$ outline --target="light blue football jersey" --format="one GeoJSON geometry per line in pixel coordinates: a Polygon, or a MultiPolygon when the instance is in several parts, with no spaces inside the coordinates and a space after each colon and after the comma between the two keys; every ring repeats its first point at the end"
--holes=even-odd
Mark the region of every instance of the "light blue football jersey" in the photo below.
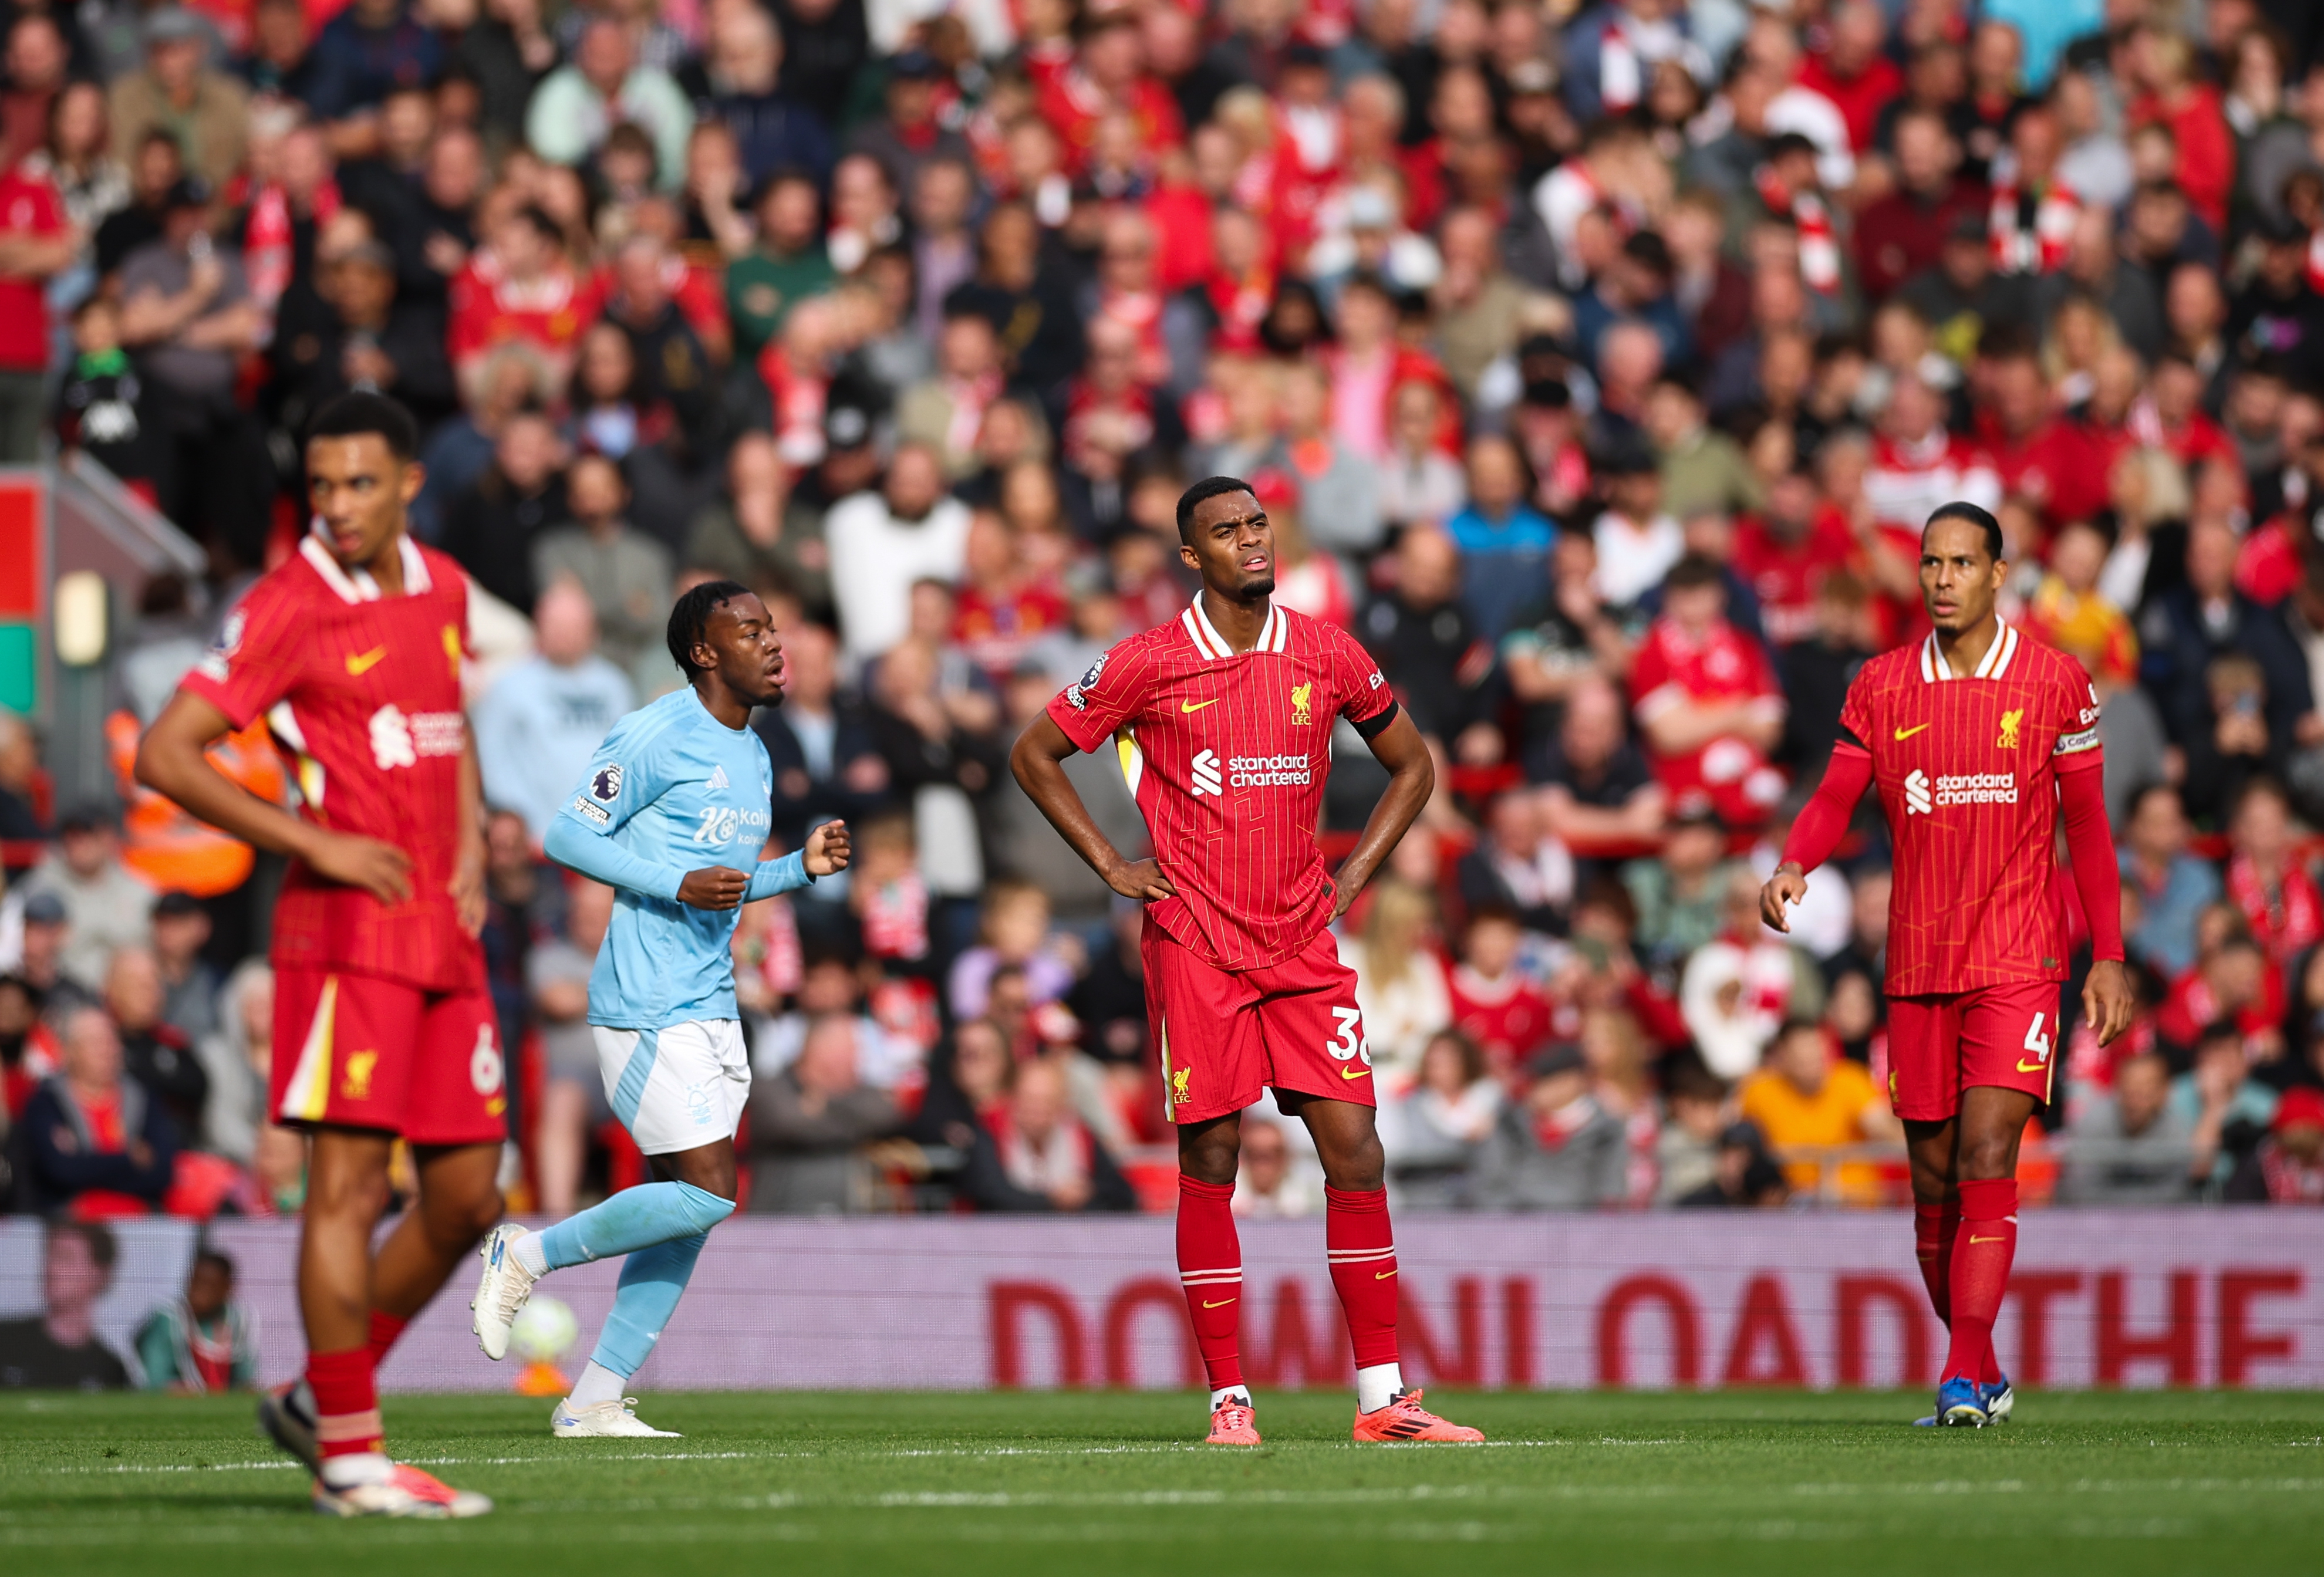
{"type": "MultiPolygon", "coordinates": [[[[714,865],[754,872],[752,899],[807,885],[803,860],[798,852],[761,867],[756,859],[770,832],[771,764],[756,733],[726,728],[687,687],[621,718],[600,745],[583,780],[558,815],[569,844],[572,825],[614,845],[624,854],[610,927],[590,975],[589,1022],[620,1028],[659,1028],[685,1021],[737,1018],[730,949],[741,909],[709,910],[678,902],[673,895],[687,872],[714,865]]],[[[584,848],[566,862],[589,875],[604,866],[601,853],[584,848]]]]}

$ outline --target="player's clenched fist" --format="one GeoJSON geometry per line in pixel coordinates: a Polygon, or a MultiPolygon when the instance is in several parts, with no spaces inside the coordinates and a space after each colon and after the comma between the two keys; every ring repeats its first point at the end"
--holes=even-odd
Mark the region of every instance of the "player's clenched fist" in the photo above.
{"type": "Polygon", "coordinates": [[[685,876],[678,893],[678,901],[703,909],[724,910],[735,908],[742,901],[750,883],[749,874],[722,865],[691,871],[685,876]]]}
{"type": "Polygon", "coordinates": [[[851,856],[850,835],[844,822],[834,821],[820,825],[808,835],[804,850],[804,865],[808,875],[820,879],[847,869],[851,856]]]}
{"type": "Polygon", "coordinates": [[[1762,889],[1760,899],[1762,917],[1765,923],[1777,931],[1789,934],[1787,908],[1803,900],[1807,890],[1806,879],[1797,865],[1788,862],[1779,866],[1762,889]]]}

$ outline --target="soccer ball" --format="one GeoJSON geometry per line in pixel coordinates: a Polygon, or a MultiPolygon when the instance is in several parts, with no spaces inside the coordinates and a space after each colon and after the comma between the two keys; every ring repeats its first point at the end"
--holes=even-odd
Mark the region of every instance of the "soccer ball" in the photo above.
{"type": "Polygon", "coordinates": [[[536,1294],[518,1314],[511,1327],[511,1343],[520,1356],[530,1362],[553,1364],[572,1348],[579,1336],[579,1321],[569,1305],[557,1297],[536,1294]]]}

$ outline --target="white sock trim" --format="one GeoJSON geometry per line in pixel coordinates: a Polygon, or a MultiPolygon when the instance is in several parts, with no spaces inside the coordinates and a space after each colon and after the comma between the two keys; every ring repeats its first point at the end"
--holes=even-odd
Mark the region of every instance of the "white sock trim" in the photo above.
{"type": "Polygon", "coordinates": [[[629,1377],[618,1374],[592,1359],[588,1361],[567,1399],[567,1409],[574,1412],[607,1402],[620,1402],[623,1397],[629,1377]]]}
{"type": "Polygon", "coordinates": [[[1247,1387],[1240,1385],[1213,1390],[1211,1394],[1210,1409],[1214,1412],[1230,1399],[1237,1400],[1246,1406],[1251,1406],[1251,1398],[1247,1387]]]}
{"type": "Polygon", "coordinates": [[[1389,1405],[1396,1394],[1405,1388],[1398,1362],[1359,1368],[1357,1374],[1359,1411],[1365,1414],[1375,1412],[1389,1405]]]}
{"type": "Polygon", "coordinates": [[[521,1266],[535,1277],[544,1277],[549,1270],[545,1256],[542,1234],[537,1231],[528,1231],[511,1245],[509,1252],[521,1266]]]}

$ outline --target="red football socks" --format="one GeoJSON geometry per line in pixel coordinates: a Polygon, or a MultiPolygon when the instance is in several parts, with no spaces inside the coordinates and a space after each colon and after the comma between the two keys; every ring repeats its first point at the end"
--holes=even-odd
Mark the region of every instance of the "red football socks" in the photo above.
{"type": "Polygon", "coordinates": [[[1949,1282],[1951,1340],[1941,1379],[1975,1379],[1988,1383],[1999,1374],[1991,1351],[1991,1334],[2007,1284],[2016,1238],[2017,1186],[2014,1179],[1963,1181],[1960,1185],[1960,1231],[1950,1258],[1949,1282]]]}
{"type": "Polygon", "coordinates": [[[368,1349],[374,1370],[383,1362],[390,1351],[408,1325],[409,1320],[375,1309],[370,1313],[368,1349]]]}
{"type": "MultiPolygon", "coordinates": [[[[1915,1203],[1916,1255],[1933,1312],[1950,1331],[1950,1268],[1961,1217],[1958,1201],[1940,1205],[1915,1203]]],[[[1980,1384],[1998,1384],[2004,1376],[1989,1339],[1979,1375],[1980,1384]]]]}
{"type": "Polygon", "coordinates": [[[1398,1309],[1397,1267],[1385,1189],[1344,1191],[1326,1186],[1326,1237],[1330,1272],[1348,1324],[1355,1363],[1359,1370],[1398,1362],[1397,1324],[1398,1309]]]}
{"type": "Polygon", "coordinates": [[[1204,1184],[1181,1174],[1176,1233],[1176,1256],[1192,1327],[1213,1392],[1243,1386],[1238,1341],[1242,1276],[1238,1234],[1231,1209],[1233,1185],[1204,1184]]]}
{"type": "Polygon", "coordinates": [[[368,1347],[333,1352],[309,1353],[305,1374],[315,1397],[320,1452],[327,1458],[383,1451],[383,1427],[377,1400],[373,1357],[368,1347]]]}

